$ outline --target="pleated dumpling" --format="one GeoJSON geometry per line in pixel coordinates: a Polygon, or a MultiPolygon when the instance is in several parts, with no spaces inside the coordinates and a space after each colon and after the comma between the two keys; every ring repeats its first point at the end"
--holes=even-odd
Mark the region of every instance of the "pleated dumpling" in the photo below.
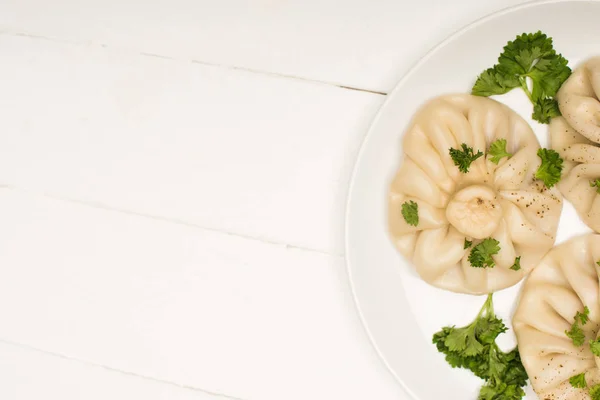
{"type": "Polygon", "coordinates": [[[491,99],[466,95],[450,95],[433,99],[417,112],[403,139],[404,159],[392,182],[388,200],[389,230],[395,245],[404,256],[410,259],[421,277],[434,286],[457,292],[477,294],[489,293],[513,285],[522,279],[539,261],[553,245],[562,206],[560,194],[555,188],[549,189],[533,177],[541,162],[537,154],[540,145],[528,124],[511,109],[491,99]],[[472,149],[473,156],[480,152],[485,153],[470,164],[467,173],[461,172],[450,155],[450,149],[461,149],[463,144],[472,149]],[[507,155],[496,159],[487,153],[490,147],[505,141],[507,155]]]}
{"type": "Polygon", "coordinates": [[[558,92],[557,97],[562,117],[553,118],[550,124],[550,133],[551,147],[559,153],[564,160],[563,178],[557,187],[567,199],[572,202],[579,215],[588,226],[600,233],[600,103],[598,99],[600,94],[600,57],[588,60],[571,75],[558,92]]]}
{"type": "Polygon", "coordinates": [[[600,235],[588,234],[571,240],[556,247],[547,255],[526,280],[513,320],[513,327],[517,337],[520,355],[534,389],[540,399],[570,400],[581,399],[590,399],[589,389],[600,382],[599,358],[592,353],[589,341],[597,339],[600,326],[599,281],[600,235]],[[589,311],[587,323],[582,324],[579,316],[576,323],[583,333],[574,343],[572,326],[578,313],[585,315],[586,306],[589,311]],[[569,381],[571,377],[584,373],[588,388],[575,388],[569,381]],[[566,330],[572,333],[571,337],[567,336],[566,330]]]}
{"type": "Polygon", "coordinates": [[[596,143],[600,143],[600,57],[595,57],[588,60],[575,70],[569,78],[564,83],[561,87],[556,96],[561,113],[569,125],[586,138],[596,143]]]}

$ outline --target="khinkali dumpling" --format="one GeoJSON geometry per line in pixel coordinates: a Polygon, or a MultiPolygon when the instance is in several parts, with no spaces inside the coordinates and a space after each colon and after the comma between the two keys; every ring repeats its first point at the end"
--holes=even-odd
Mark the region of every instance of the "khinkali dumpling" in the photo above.
{"type": "Polygon", "coordinates": [[[404,256],[411,260],[422,278],[434,286],[457,292],[477,294],[489,293],[513,285],[522,279],[539,261],[553,245],[562,206],[560,194],[555,188],[549,189],[533,177],[542,160],[537,155],[539,144],[533,132],[525,121],[509,108],[493,100],[469,95],[449,95],[432,100],[418,111],[403,139],[404,159],[391,184],[388,214],[390,232],[395,245],[404,256]],[[460,172],[448,153],[451,148],[459,149],[463,143],[473,148],[473,153],[481,152],[486,153],[490,145],[499,139],[507,140],[506,150],[513,156],[501,158],[498,164],[492,162],[490,155],[480,157],[471,164],[468,173],[460,172]],[[470,265],[469,257],[474,247],[488,237],[499,241],[500,251],[492,257],[495,264],[494,268],[476,268],[470,265]],[[401,213],[404,203],[418,206],[418,224],[414,226],[408,223],[401,213]]]}
{"type": "Polygon", "coordinates": [[[527,278],[513,319],[513,327],[517,337],[520,355],[534,389],[541,399],[566,400],[589,399],[589,389],[574,388],[569,381],[572,376],[584,373],[588,388],[600,382],[599,358],[595,357],[590,350],[589,341],[597,338],[600,325],[599,282],[598,272],[600,267],[596,263],[600,258],[600,235],[590,234],[573,239],[554,248],[527,278]],[[589,308],[589,320],[586,324],[577,323],[585,335],[585,340],[581,346],[575,346],[565,331],[570,331],[577,312],[584,313],[584,307],[589,308]]]}
{"type": "Polygon", "coordinates": [[[566,198],[571,201],[581,218],[590,228],[600,232],[600,181],[596,181],[600,176],[600,102],[598,98],[600,91],[600,58],[593,58],[574,71],[558,92],[557,99],[563,117],[553,118],[550,124],[550,133],[551,147],[559,153],[565,162],[561,181],[558,185],[559,189],[566,198]]]}
{"type": "Polygon", "coordinates": [[[582,135],[595,143],[600,143],[600,103],[599,99],[600,91],[600,57],[596,57],[588,60],[575,70],[569,78],[563,83],[556,96],[561,113],[569,125],[582,135]]]}

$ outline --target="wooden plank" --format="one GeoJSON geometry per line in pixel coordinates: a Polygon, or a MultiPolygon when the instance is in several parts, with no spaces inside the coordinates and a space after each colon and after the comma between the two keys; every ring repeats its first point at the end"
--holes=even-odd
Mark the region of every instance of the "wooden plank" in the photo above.
{"type": "Polygon", "coordinates": [[[65,44],[24,37],[0,36],[0,52],[5,55],[0,67],[0,182],[51,194],[170,219],[269,241],[342,254],[342,224],[348,179],[358,149],[372,118],[384,100],[383,96],[337,88],[330,86],[194,64],[111,51],[100,47],[65,44]]]}
{"type": "Polygon", "coordinates": [[[94,366],[74,360],[63,358],[20,346],[0,342],[0,398],[10,400],[56,399],[65,400],[82,400],[133,399],[158,400],[236,400],[225,396],[214,395],[201,391],[177,386],[125,374],[98,366],[94,366]]]}
{"type": "Polygon", "coordinates": [[[411,65],[430,48],[458,29],[491,12],[520,3],[526,0],[463,0],[459,1],[421,0],[417,4],[394,0],[308,0],[302,1],[248,0],[156,0],[149,2],[130,0],[107,0],[97,4],[72,0],[41,2],[37,0],[5,0],[0,3],[0,30],[37,35],[74,42],[100,44],[147,53],[281,74],[382,92],[388,92],[411,65]]]}
{"type": "Polygon", "coordinates": [[[116,212],[5,190],[0,192],[0,264],[3,277],[0,281],[0,339],[19,343],[77,359],[149,377],[237,397],[269,400],[342,399],[402,399],[402,391],[374,353],[358,320],[349,289],[342,258],[290,248],[116,212]]]}

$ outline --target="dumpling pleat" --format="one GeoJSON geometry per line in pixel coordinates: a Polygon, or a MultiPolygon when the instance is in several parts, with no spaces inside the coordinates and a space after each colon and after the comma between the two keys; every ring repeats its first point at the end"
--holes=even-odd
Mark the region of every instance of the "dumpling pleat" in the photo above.
{"type": "MultiPolygon", "coordinates": [[[[403,164],[392,182],[390,194],[395,195],[402,195],[401,201],[403,202],[405,197],[413,197],[429,203],[434,207],[443,208],[447,205],[448,196],[422,169],[411,160],[405,160],[403,164]]],[[[390,196],[390,201],[397,202],[397,197],[390,196]]]]}
{"type": "Polygon", "coordinates": [[[404,153],[416,164],[435,182],[439,185],[440,189],[448,193],[453,191],[455,186],[455,182],[449,174],[438,152],[433,146],[430,141],[423,133],[419,127],[415,127],[410,133],[405,136],[404,143],[404,153]]]}
{"type": "Polygon", "coordinates": [[[414,258],[418,273],[426,280],[431,279],[435,280],[441,275],[450,267],[456,266],[463,256],[465,252],[464,248],[464,236],[450,226],[446,226],[441,228],[423,231],[418,238],[415,248],[414,258]],[[419,268],[419,266],[426,266],[426,268],[419,268]]]}

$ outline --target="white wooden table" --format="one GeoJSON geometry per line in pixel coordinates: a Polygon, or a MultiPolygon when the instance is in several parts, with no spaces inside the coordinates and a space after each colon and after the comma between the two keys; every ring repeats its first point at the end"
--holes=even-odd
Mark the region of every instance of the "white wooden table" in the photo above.
{"type": "Polygon", "coordinates": [[[371,120],[398,79],[427,50],[455,30],[488,13],[521,2],[517,0],[379,0],[102,0],[0,0],[0,353],[0,399],[79,399],[210,400],[224,398],[251,400],[404,399],[403,392],[376,356],[357,317],[345,272],[343,242],[343,219],[348,181],[355,157],[371,120]]]}

